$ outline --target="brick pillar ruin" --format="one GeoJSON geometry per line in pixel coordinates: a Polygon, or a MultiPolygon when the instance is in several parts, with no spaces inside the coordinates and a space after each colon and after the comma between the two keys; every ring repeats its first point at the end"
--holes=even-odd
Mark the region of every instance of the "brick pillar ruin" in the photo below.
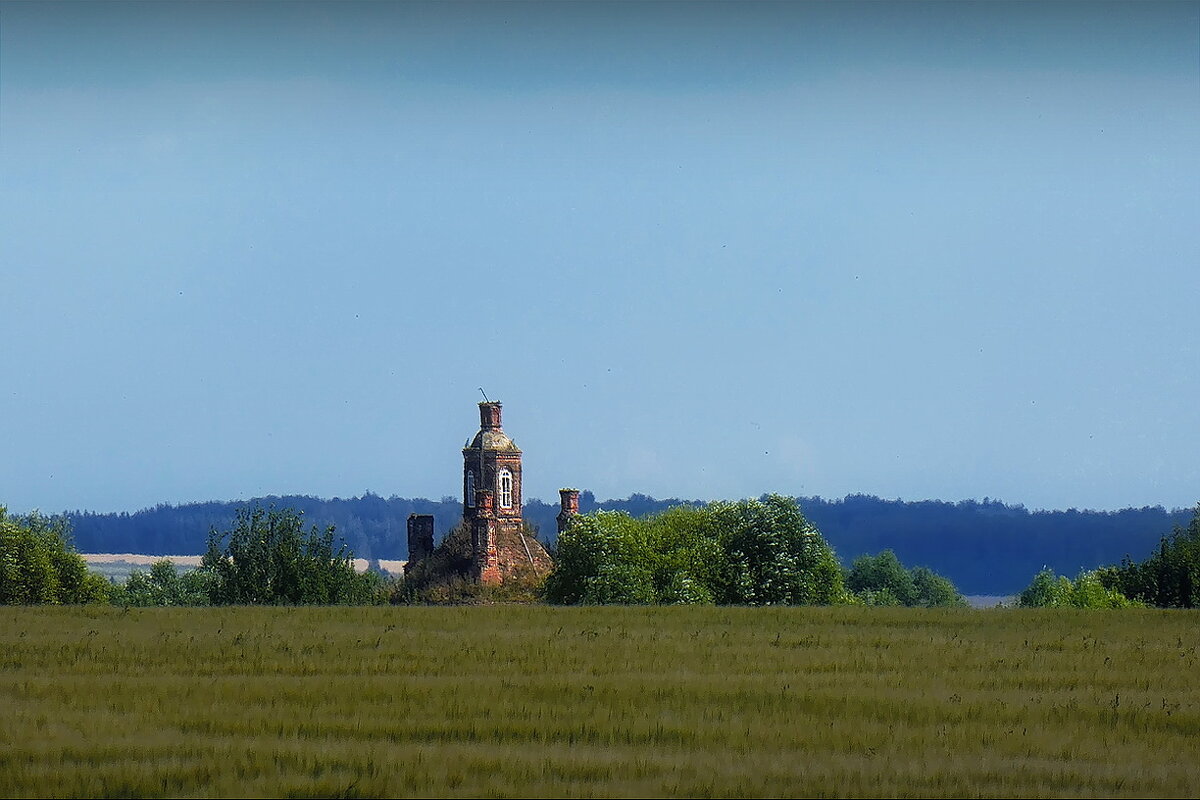
{"type": "Polygon", "coordinates": [[[498,527],[494,504],[494,494],[492,490],[482,489],[476,491],[474,514],[471,519],[472,535],[473,578],[480,583],[488,585],[499,585],[502,581],[497,544],[498,527]]]}
{"type": "Polygon", "coordinates": [[[480,416],[481,422],[481,429],[485,431],[501,430],[501,423],[502,407],[501,403],[493,401],[479,403],[480,416]]]}
{"type": "Polygon", "coordinates": [[[434,517],[430,515],[424,515],[412,513],[407,520],[408,561],[405,566],[406,573],[408,566],[428,558],[433,553],[434,525],[434,517]]]}
{"type": "Polygon", "coordinates": [[[557,533],[560,535],[568,528],[573,518],[579,514],[579,490],[568,488],[560,489],[560,503],[561,509],[556,518],[557,522],[557,533]]]}

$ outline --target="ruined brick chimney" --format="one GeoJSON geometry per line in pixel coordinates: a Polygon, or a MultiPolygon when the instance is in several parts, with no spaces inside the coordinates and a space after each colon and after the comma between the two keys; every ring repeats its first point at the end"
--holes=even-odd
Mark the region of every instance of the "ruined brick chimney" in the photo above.
{"type": "Polygon", "coordinates": [[[423,515],[414,513],[409,515],[407,522],[408,559],[404,570],[408,571],[408,565],[414,564],[429,557],[433,553],[434,519],[433,515],[423,515]]]}
{"type": "Polygon", "coordinates": [[[501,421],[502,406],[500,402],[490,401],[479,403],[481,429],[485,431],[498,430],[502,430],[501,421]]]}
{"type": "Polygon", "coordinates": [[[557,532],[560,535],[568,528],[572,519],[579,514],[579,490],[568,488],[564,488],[560,490],[560,513],[556,516],[557,524],[557,532]]]}

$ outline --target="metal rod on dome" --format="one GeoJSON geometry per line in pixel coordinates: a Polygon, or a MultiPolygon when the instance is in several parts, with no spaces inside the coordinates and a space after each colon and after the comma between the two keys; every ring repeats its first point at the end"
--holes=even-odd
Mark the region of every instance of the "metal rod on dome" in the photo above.
{"type": "Polygon", "coordinates": [[[479,390],[484,397],[486,402],[491,402],[490,400],[484,391],[482,387],[479,387],[479,390]]]}

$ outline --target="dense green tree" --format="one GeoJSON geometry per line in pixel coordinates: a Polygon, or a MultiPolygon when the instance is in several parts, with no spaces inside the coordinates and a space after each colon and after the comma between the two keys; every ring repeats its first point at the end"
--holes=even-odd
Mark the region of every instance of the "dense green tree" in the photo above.
{"type": "Polygon", "coordinates": [[[26,515],[9,516],[5,508],[0,505],[0,604],[70,604],[101,603],[107,600],[107,583],[102,576],[90,571],[72,545],[66,520],[60,517],[45,517],[36,512],[26,515]]]}
{"type": "Polygon", "coordinates": [[[950,580],[925,567],[915,567],[910,572],[916,592],[913,605],[925,607],[964,607],[968,605],[967,601],[950,580]]]}
{"type": "Polygon", "coordinates": [[[1105,585],[1102,579],[1103,570],[1087,570],[1081,572],[1073,582],[1072,603],[1077,608],[1125,608],[1145,605],[1142,601],[1131,600],[1118,590],[1113,589],[1105,585]]]}
{"type": "Polygon", "coordinates": [[[769,495],[762,499],[714,503],[707,506],[724,559],[724,573],[713,593],[718,603],[753,605],[791,604],[830,604],[846,600],[842,570],[832,549],[813,525],[806,520],[795,500],[777,495],[769,495]]]}
{"type": "Polygon", "coordinates": [[[1147,604],[1160,607],[1193,608],[1200,607],[1200,505],[1198,505],[1188,526],[1177,526],[1172,533],[1162,538],[1155,554],[1141,562],[1135,562],[1127,557],[1120,566],[1099,572],[1099,577],[1106,587],[1147,604]]]}
{"type": "Polygon", "coordinates": [[[845,600],[841,571],[833,552],[815,528],[805,520],[794,500],[770,495],[764,499],[679,507],[638,520],[623,512],[602,511],[578,517],[558,539],[555,571],[548,577],[544,594],[553,603],[711,603],[756,605],[775,604],[826,604],[845,600]]]}
{"type": "Polygon", "coordinates": [[[911,570],[905,568],[893,551],[886,550],[874,556],[864,555],[854,560],[847,576],[847,587],[854,592],[861,601],[868,605],[881,606],[959,607],[967,606],[966,602],[951,581],[925,567],[918,567],[911,570]]]}
{"type": "Polygon", "coordinates": [[[1064,576],[1056,576],[1052,570],[1042,569],[1018,596],[1017,605],[1026,608],[1083,608],[1088,609],[1125,608],[1142,604],[1131,600],[1116,590],[1106,587],[1097,571],[1082,571],[1074,581],[1064,576]]]}
{"type": "Polygon", "coordinates": [[[1017,599],[1018,606],[1030,608],[1037,607],[1066,607],[1071,605],[1070,599],[1073,592],[1073,586],[1070,580],[1064,576],[1056,576],[1052,570],[1044,569],[1036,574],[1029,585],[1019,595],[1017,599]]]}
{"type": "Polygon", "coordinates": [[[575,518],[569,528],[559,536],[554,570],[547,578],[543,593],[551,602],[567,604],[646,604],[656,602],[653,574],[656,559],[650,549],[646,525],[624,512],[600,511],[575,518]]]}
{"type": "Polygon", "coordinates": [[[657,601],[668,604],[710,604],[715,602],[714,591],[726,569],[726,558],[719,541],[712,535],[711,514],[708,509],[690,505],[680,505],[645,518],[644,522],[651,558],[652,577],[657,601]]]}
{"type": "Polygon", "coordinates": [[[187,570],[180,574],[175,564],[166,558],[152,564],[149,572],[134,571],[123,584],[115,584],[110,596],[115,605],[147,607],[152,606],[204,606],[210,604],[216,576],[213,571],[202,569],[187,570]]]}
{"type": "Polygon", "coordinates": [[[865,555],[857,558],[853,561],[846,582],[848,588],[861,596],[871,605],[895,605],[910,606],[915,604],[917,592],[912,574],[903,565],[892,550],[885,550],[875,556],[865,555]]]}
{"type": "Polygon", "coordinates": [[[264,511],[261,507],[239,510],[232,529],[222,533],[212,530],[201,569],[212,573],[211,598],[215,604],[314,604],[319,605],[372,603],[379,580],[373,573],[357,575],[352,564],[353,554],[343,545],[334,550],[334,529],[331,525],[323,531],[314,526],[306,532],[300,515],[290,509],[264,511]]]}

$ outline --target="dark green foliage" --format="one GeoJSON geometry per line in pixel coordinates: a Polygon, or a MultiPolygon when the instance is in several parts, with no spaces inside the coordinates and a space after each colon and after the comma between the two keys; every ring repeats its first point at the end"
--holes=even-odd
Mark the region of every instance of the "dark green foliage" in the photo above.
{"type": "Polygon", "coordinates": [[[725,560],[723,580],[713,593],[718,603],[756,605],[791,604],[827,604],[843,601],[845,593],[841,568],[832,549],[814,526],[805,519],[794,499],[769,494],[765,499],[710,504],[705,510],[712,514],[717,529],[717,540],[725,560]]]}
{"type": "Polygon", "coordinates": [[[715,593],[727,579],[729,563],[717,537],[712,535],[713,510],[697,505],[681,505],[647,518],[648,549],[653,553],[651,563],[651,582],[656,602],[671,604],[710,604],[719,600],[715,593]]]}
{"type": "Polygon", "coordinates": [[[828,604],[845,600],[841,571],[832,550],[813,526],[805,520],[794,500],[773,495],[760,500],[711,503],[704,507],[682,506],[638,520],[624,512],[602,511],[578,517],[559,538],[555,571],[546,579],[545,596],[550,602],[569,604],[649,604],[653,603],[770,605],[775,604],[828,604]]]}
{"type": "Polygon", "coordinates": [[[1121,565],[1101,572],[1100,578],[1108,588],[1114,589],[1129,597],[1150,605],[1167,608],[1200,608],[1200,504],[1187,527],[1177,526],[1172,533],[1162,538],[1158,547],[1152,556],[1141,562],[1134,562],[1126,556],[1121,565]]]}
{"type": "Polygon", "coordinates": [[[315,526],[305,533],[301,516],[291,509],[265,511],[260,507],[239,510],[235,524],[229,532],[211,531],[201,570],[213,573],[210,595],[213,603],[247,605],[270,604],[302,605],[365,604],[374,602],[380,578],[373,573],[357,575],[352,564],[353,555],[343,544],[335,552],[333,526],[321,531],[315,526]]]}
{"type": "Polygon", "coordinates": [[[461,521],[450,530],[428,558],[407,564],[405,582],[410,592],[425,590],[441,579],[468,581],[474,561],[472,551],[472,536],[468,525],[461,521]]]}
{"type": "Polygon", "coordinates": [[[199,569],[185,571],[181,575],[172,561],[164,559],[154,563],[149,572],[134,571],[123,584],[114,584],[110,596],[113,605],[142,607],[163,606],[205,606],[210,604],[217,575],[211,570],[199,569]]]}
{"type": "Polygon", "coordinates": [[[901,563],[892,550],[886,550],[875,556],[863,555],[854,560],[846,581],[847,587],[865,600],[868,605],[892,605],[911,606],[915,604],[916,588],[911,574],[901,563]]]}
{"type": "Polygon", "coordinates": [[[654,604],[658,599],[653,585],[654,571],[659,555],[650,546],[649,525],[623,512],[600,511],[575,518],[568,530],[559,536],[555,568],[546,581],[545,594],[551,603],[622,604],[654,604]]]}
{"type": "Polygon", "coordinates": [[[950,580],[925,567],[916,567],[910,571],[916,591],[914,605],[924,607],[967,607],[967,601],[950,580]]]}
{"type": "Polygon", "coordinates": [[[9,517],[5,508],[0,505],[0,604],[78,604],[106,602],[108,585],[102,576],[90,571],[71,543],[67,521],[61,517],[46,517],[34,512],[27,515],[9,517]]]}
{"type": "Polygon", "coordinates": [[[875,556],[861,556],[854,561],[846,579],[847,587],[852,591],[867,605],[880,606],[963,607],[968,604],[952,582],[925,567],[918,567],[911,570],[905,568],[892,550],[886,550],[875,556]]]}
{"type": "Polygon", "coordinates": [[[1080,573],[1074,581],[1064,576],[1056,576],[1052,570],[1043,569],[1034,578],[1029,586],[1018,595],[1017,606],[1028,608],[1077,608],[1088,609],[1125,608],[1141,606],[1140,602],[1132,601],[1120,592],[1105,585],[1102,579],[1102,571],[1085,571],[1080,573]]]}
{"type": "Polygon", "coordinates": [[[1070,597],[1073,587],[1069,579],[1064,576],[1056,576],[1052,570],[1044,569],[1035,575],[1029,586],[1024,589],[1018,596],[1017,603],[1018,607],[1033,608],[1046,608],[1071,606],[1070,597]]]}

